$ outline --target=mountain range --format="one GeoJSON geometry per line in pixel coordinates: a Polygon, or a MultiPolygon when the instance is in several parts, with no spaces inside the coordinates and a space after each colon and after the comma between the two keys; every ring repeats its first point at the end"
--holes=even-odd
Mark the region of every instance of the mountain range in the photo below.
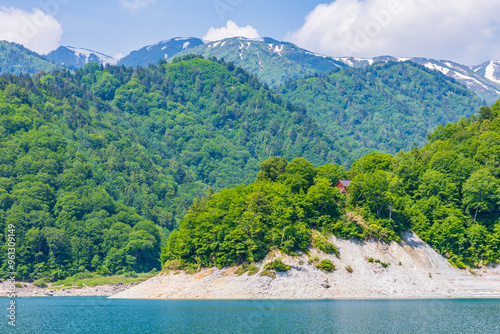
{"type": "Polygon", "coordinates": [[[81,67],[90,62],[106,65],[145,66],[158,63],[161,59],[171,61],[173,58],[190,54],[200,54],[206,58],[213,57],[230,61],[250,72],[272,87],[279,87],[288,80],[294,80],[310,74],[319,73],[327,73],[333,69],[345,67],[366,67],[378,62],[397,61],[410,61],[440,72],[458,81],[475,93],[490,106],[500,97],[500,61],[491,60],[479,65],[469,66],[446,60],[440,60],[418,57],[400,58],[389,56],[382,56],[373,58],[331,57],[318,54],[301,48],[291,43],[278,41],[268,37],[256,39],[235,37],[212,42],[196,38],[173,38],[133,51],[122,59],[117,59],[99,52],[81,48],[62,46],[46,55],[42,56],[13,43],[1,42],[0,49],[0,73],[34,73],[40,70],[50,70],[59,66],[73,69],[81,67]],[[9,64],[15,59],[15,64],[9,64]]]}

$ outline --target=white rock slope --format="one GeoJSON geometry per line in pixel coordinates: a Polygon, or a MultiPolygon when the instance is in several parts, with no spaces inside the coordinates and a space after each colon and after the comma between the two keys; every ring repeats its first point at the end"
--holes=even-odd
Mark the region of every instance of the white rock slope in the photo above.
{"type": "Polygon", "coordinates": [[[313,250],[309,255],[330,259],[336,266],[334,273],[326,273],[307,263],[308,256],[296,257],[283,257],[283,261],[293,267],[287,273],[278,273],[275,279],[264,276],[259,276],[260,272],[252,276],[245,275],[239,276],[234,274],[236,267],[222,270],[214,268],[206,269],[193,275],[178,272],[157,276],[130,289],[117,294],[110,298],[179,299],[322,299],[345,298],[445,298],[500,297],[500,268],[480,269],[475,274],[454,268],[428,245],[420,240],[414,233],[407,232],[400,243],[363,242],[330,238],[340,249],[341,259],[313,250]],[[367,261],[371,258],[391,265],[384,269],[381,264],[367,261]],[[346,269],[347,265],[353,269],[351,274],[346,269]]]}

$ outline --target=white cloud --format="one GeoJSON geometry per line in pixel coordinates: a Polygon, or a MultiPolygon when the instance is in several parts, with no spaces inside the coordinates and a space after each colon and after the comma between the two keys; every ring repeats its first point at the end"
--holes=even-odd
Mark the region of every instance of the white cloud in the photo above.
{"type": "Polygon", "coordinates": [[[203,38],[204,39],[210,41],[216,41],[232,37],[260,38],[258,31],[254,28],[252,26],[248,25],[244,27],[239,27],[234,21],[228,20],[225,27],[217,28],[211,27],[207,33],[203,38]]]}
{"type": "Polygon", "coordinates": [[[62,27],[54,17],[45,13],[39,9],[34,9],[31,13],[19,9],[0,7],[0,40],[4,40],[21,44],[30,49],[39,53],[46,53],[58,47],[62,34],[62,27]]]}
{"type": "Polygon", "coordinates": [[[286,39],[308,49],[334,56],[350,56],[371,57],[380,55],[407,56],[418,56],[453,60],[472,65],[490,59],[500,59],[500,46],[497,41],[500,36],[500,21],[497,16],[500,11],[500,2],[488,0],[404,0],[338,0],[328,4],[320,4],[306,16],[304,25],[298,30],[287,35],[286,39]]]}
{"type": "Polygon", "coordinates": [[[119,3],[121,6],[130,11],[134,12],[138,10],[146,8],[153,4],[156,0],[120,0],[119,3]]]}

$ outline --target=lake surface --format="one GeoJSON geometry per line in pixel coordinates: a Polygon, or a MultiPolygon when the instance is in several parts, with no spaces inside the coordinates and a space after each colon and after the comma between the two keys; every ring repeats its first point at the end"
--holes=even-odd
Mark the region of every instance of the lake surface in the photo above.
{"type": "Polygon", "coordinates": [[[0,298],[0,304],[4,314],[0,329],[0,333],[70,333],[74,334],[85,333],[344,333],[500,333],[500,300],[374,300],[256,301],[188,301],[166,300],[112,300],[101,297],[39,297],[35,298],[16,298],[16,326],[14,330],[7,325],[7,314],[8,298],[0,298]]]}

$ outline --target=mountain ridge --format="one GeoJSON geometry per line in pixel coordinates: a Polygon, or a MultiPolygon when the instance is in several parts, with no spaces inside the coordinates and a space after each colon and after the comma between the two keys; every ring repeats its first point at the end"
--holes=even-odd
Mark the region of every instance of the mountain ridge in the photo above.
{"type": "Polygon", "coordinates": [[[242,37],[233,37],[215,41],[208,41],[194,37],[176,37],[142,47],[119,59],[111,57],[99,52],[83,48],[67,47],[61,46],[44,57],[54,63],[74,69],[93,61],[103,65],[147,66],[151,64],[155,65],[161,60],[171,61],[175,58],[189,54],[200,54],[206,58],[213,57],[222,58],[244,68],[272,87],[277,87],[290,79],[298,79],[305,75],[317,73],[327,73],[335,68],[348,67],[361,67],[370,66],[377,62],[398,61],[411,61],[438,71],[459,81],[491,105],[500,97],[500,61],[490,60],[478,65],[470,66],[464,65],[448,60],[439,60],[421,57],[404,57],[382,56],[370,58],[346,57],[334,57],[323,55],[301,48],[293,43],[281,41],[268,37],[253,39],[242,37]]]}

